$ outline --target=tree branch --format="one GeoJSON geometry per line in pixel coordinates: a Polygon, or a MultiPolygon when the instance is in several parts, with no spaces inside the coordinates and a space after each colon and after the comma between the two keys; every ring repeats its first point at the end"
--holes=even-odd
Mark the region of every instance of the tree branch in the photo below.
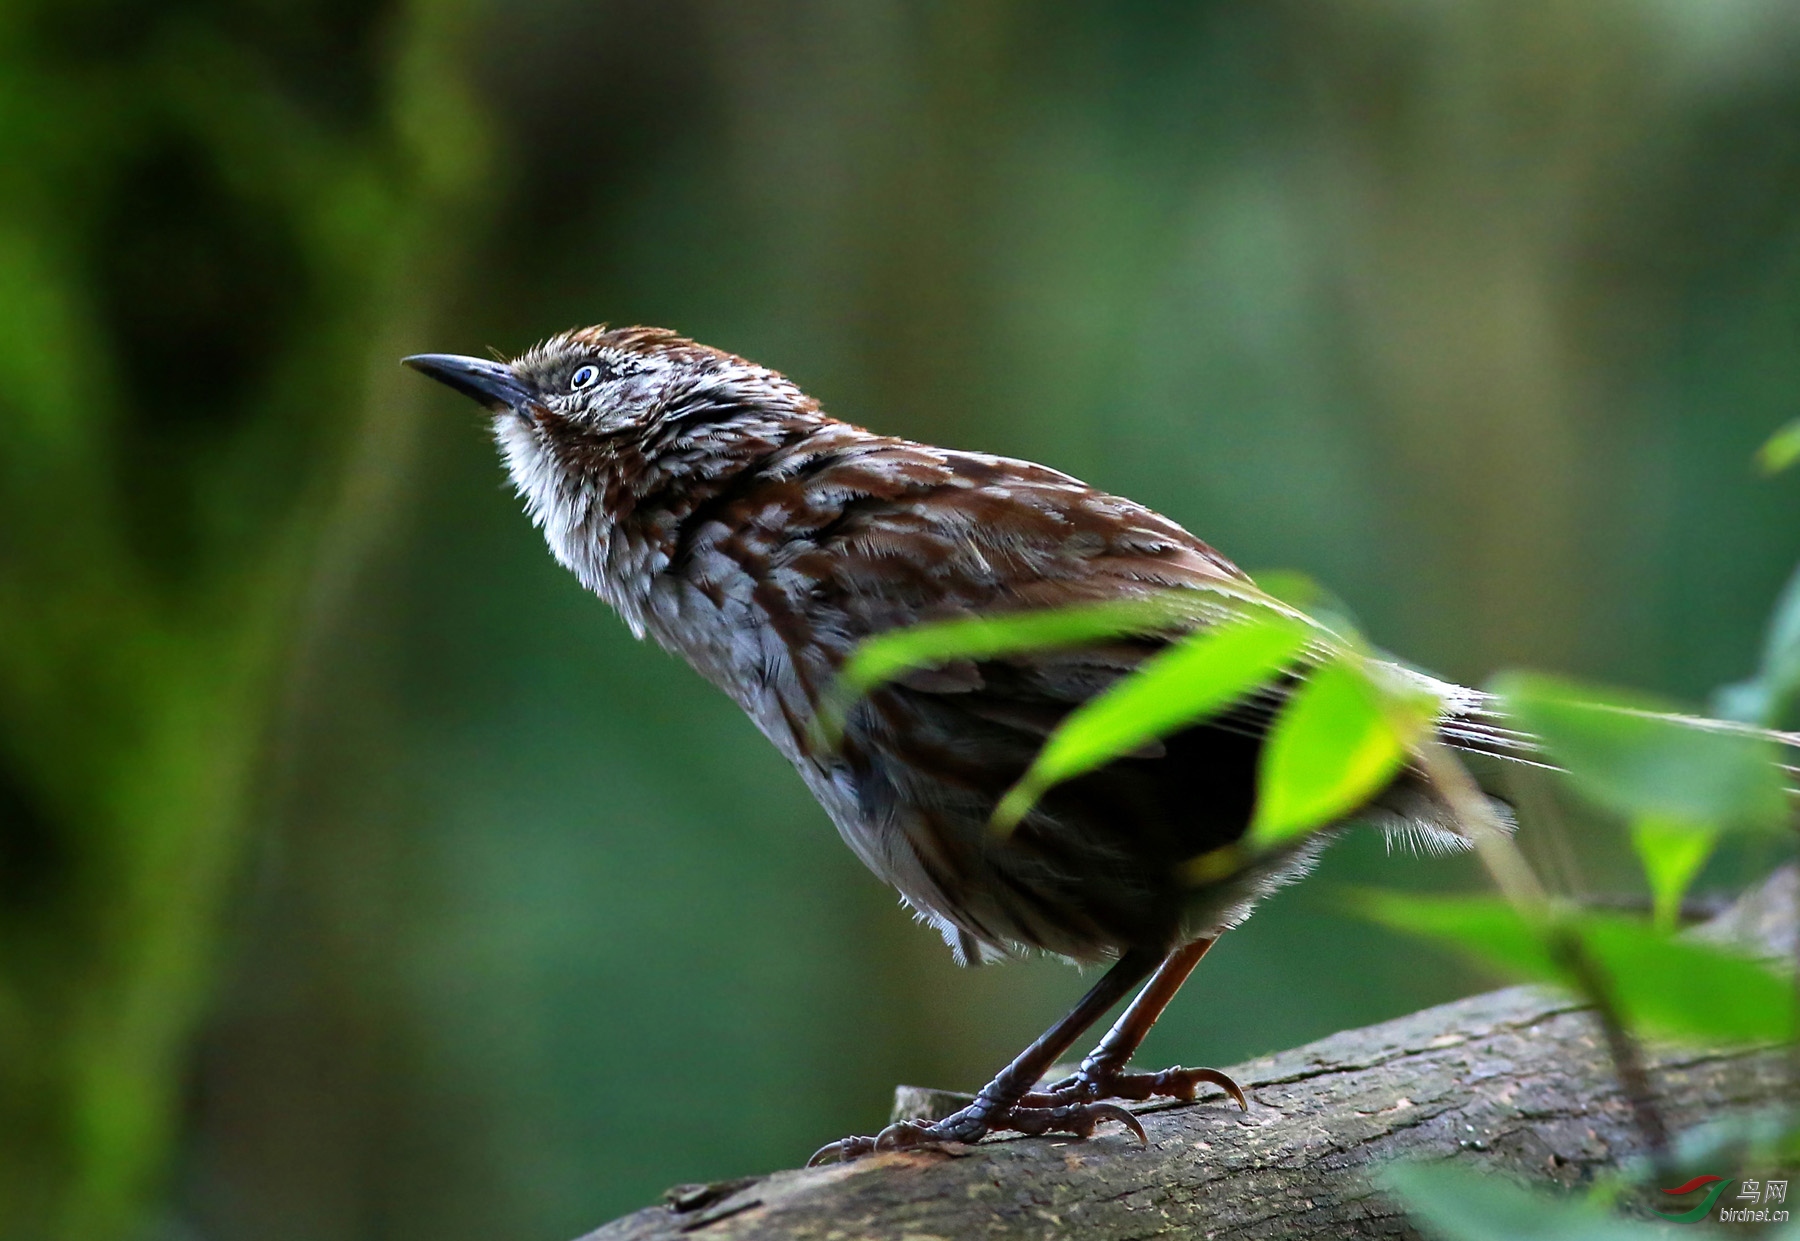
{"type": "MultiPolygon", "coordinates": [[[[669,1202],[614,1221],[582,1241],[646,1241],[682,1238],[1038,1238],[1073,1231],[1098,1239],[1192,1235],[1210,1240],[1415,1236],[1397,1208],[1370,1187],[1370,1172],[1395,1156],[1450,1158],[1538,1181],[1575,1185],[1647,1152],[1593,1017],[1565,995],[1535,987],[1515,987],[1447,1004],[1229,1069],[1252,1097],[1247,1117],[1220,1096],[1192,1104],[1134,1105],[1149,1134],[1148,1148],[1110,1129],[1087,1141],[1059,1137],[987,1141],[958,1153],[893,1153],[842,1165],[672,1190],[669,1202]]],[[[1781,1049],[1702,1049],[1647,1047],[1645,1068],[1674,1129],[1762,1107],[1786,1088],[1787,1060],[1781,1049]]],[[[1791,939],[1796,880],[1786,869],[1706,929],[1717,934],[1791,939]]]]}

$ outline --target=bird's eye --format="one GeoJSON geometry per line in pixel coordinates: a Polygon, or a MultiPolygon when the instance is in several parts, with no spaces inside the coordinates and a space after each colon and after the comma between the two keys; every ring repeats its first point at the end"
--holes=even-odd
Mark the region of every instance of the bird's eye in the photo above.
{"type": "Polygon", "coordinates": [[[597,367],[591,364],[582,366],[575,371],[571,377],[570,384],[571,390],[580,390],[593,384],[598,378],[599,372],[597,367]]]}

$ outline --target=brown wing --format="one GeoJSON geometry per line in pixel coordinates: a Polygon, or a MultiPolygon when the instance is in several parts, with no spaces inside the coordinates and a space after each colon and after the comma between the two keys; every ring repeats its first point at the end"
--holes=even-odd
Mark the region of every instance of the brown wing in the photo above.
{"type": "MultiPolygon", "coordinates": [[[[903,824],[920,861],[960,924],[988,944],[1023,941],[1083,956],[1136,944],[1164,946],[1175,936],[1187,894],[1177,875],[1179,862],[1238,838],[1248,821],[1260,734],[1253,721],[1225,719],[1187,730],[1161,745],[1059,787],[1000,849],[985,825],[996,801],[1022,774],[1047,735],[1067,713],[1162,646],[1145,638],[967,665],[912,677],[875,694],[852,715],[839,761],[852,765],[863,812],[870,822],[903,824]]],[[[768,463],[707,515],[712,535],[695,534],[696,556],[718,556],[720,590],[730,570],[749,569],[758,605],[788,647],[812,707],[857,642],[871,635],[919,621],[1044,607],[1249,580],[1209,546],[1152,511],[1032,463],[929,448],[846,429],[822,433],[768,463]]]]}

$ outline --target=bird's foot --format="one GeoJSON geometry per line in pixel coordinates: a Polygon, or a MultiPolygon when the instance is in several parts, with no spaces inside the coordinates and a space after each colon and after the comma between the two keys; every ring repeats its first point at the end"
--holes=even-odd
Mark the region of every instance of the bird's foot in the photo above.
{"type": "Polygon", "coordinates": [[[850,1136],[823,1147],[808,1160],[809,1167],[835,1161],[846,1162],[868,1154],[886,1151],[941,1149],[954,1145],[975,1143],[990,1132],[1003,1131],[1032,1135],[1063,1133],[1088,1138],[1102,1122],[1116,1121],[1133,1133],[1141,1144],[1147,1141],[1142,1125],[1124,1107],[1086,1099],[1028,1106],[1021,1103],[999,1108],[985,1106],[981,1099],[948,1117],[935,1122],[901,1121],[890,1125],[874,1136],[850,1136]]]}
{"type": "Polygon", "coordinates": [[[1249,1109],[1245,1093],[1228,1075],[1216,1069],[1204,1068],[1189,1069],[1178,1067],[1152,1073],[1129,1072],[1107,1065],[1090,1064],[1084,1063],[1077,1072],[1042,1089],[1024,1095],[1020,1105],[1029,1108],[1051,1108],[1114,1099],[1141,1101],[1160,1097],[1192,1102],[1201,1083],[1220,1087],[1246,1113],[1249,1109]]]}

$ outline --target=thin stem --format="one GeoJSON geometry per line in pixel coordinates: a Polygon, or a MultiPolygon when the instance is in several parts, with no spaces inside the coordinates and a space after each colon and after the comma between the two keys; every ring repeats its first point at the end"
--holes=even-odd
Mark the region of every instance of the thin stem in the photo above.
{"type": "Polygon", "coordinates": [[[1467,829],[1481,860],[1504,896],[1530,924],[1546,935],[1548,949],[1593,1010],[1602,1028],[1619,1081],[1659,1176],[1667,1171],[1669,1139],[1638,1045],[1621,1017],[1610,982],[1564,914],[1552,904],[1542,884],[1464,764],[1443,744],[1429,737],[1415,745],[1415,757],[1430,782],[1449,803],[1459,823],[1467,829]]]}
{"type": "MultiPolygon", "coordinates": [[[[1789,1077],[1788,1084],[1789,1128],[1800,1122],[1800,1031],[1789,1045],[1789,1077]]],[[[1794,909],[1789,912],[1795,913],[1792,975],[1794,980],[1796,1013],[1800,1015],[1800,891],[1796,891],[1794,899],[1794,909]]]]}
{"type": "Polygon", "coordinates": [[[1589,1001],[1602,1028],[1621,1087],[1631,1107],[1659,1180],[1673,1179],[1669,1156],[1669,1135],[1637,1043],[1621,1020],[1610,982],[1575,930],[1559,923],[1549,932],[1549,947],[1554,958],[1570,974],[1580,992],[1589,1001]]]}
{"type": "Polygon", "coordinates": [[[1428,737],[1415,744],[1414,755],[1431,785],[1448,801],[1458,823],[1467,830],[1481,861],[1507,900],[1525,915],[1541,919],[1549,907],[1547,893],[1490,803],[1462,762],[1438,740],[1428,737]]]}

